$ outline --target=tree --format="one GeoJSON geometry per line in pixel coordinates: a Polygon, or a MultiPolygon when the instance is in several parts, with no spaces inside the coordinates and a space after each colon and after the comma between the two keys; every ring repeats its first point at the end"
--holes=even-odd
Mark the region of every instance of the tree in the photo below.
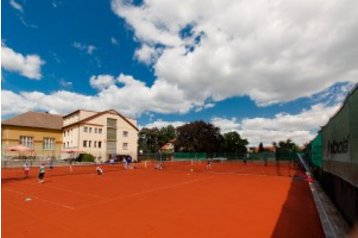
{"type": "Polygon", "coordinates": [[[223,135],[222,148],[221,150],[225,152],[229,152],[246,153],[247,151],[247,150],[246,146],[248,145],[248,141],[246,139],[242,139],[238,132],[233,131],[235,132],[230,132],[226,133],[223,135]]]}
{"type": "Polygon", "coordinates": [[[212,124],[201,121],[196,121],[184,125],[177,128],[177,138],[175,144],[178,151],[189,152],[214,152],[220,150],[220,129],[212,124]]]}
{"type": "Polygon", "coordinates": [[[286,141],[279,141],[278,146],[276,150],[276,159],[292,159],[297,151],[299,147],[294,143],[293,143],[291,139],[287,139],[286,141]]]}
{"type": "Polygon", "coordinates": [[[155,127],[153,128],[144,128],[139,132],[138,143],[138,149],[143,151],[145,153],[151,153],[158,152],[159,149],[165,144],[175,139],[176,135],[176,133],[175,129],[171,124],[166,127],[159,129],[155,127]]]}
{"type": "Polygon", "coordinates": [[[259,154],[260,153],[265,151],[264,147],[262,142],[260,142],[258,149],[259,154]]]}
{"type": "Polygon", "coordinates": [[[286,141],[280,141],[278,144],[278,150],[281,152],[297,152],[299,147],[293,142],[292,141],[291,139],[287,139],[286,141]]]}
{"type": "Polygon", "coordinates": [[[159,131],[157,127],[149,129],[150,128],[144,128],[139,132],[138,143],[138,149],[143,151],[145,153],[153,152],[157,152],[158,151],[160,147],[158,143],[158,141],[159,131]]]}
{"type": "Polygon", "coordinates": [[[169,142],[173,141],[176,137],[176,133],[175,128],[171,125],[167,125],[169,126],[163,127],[159,130],[158,137],[158,143],[160,147],[164,145],[169,142]]]}

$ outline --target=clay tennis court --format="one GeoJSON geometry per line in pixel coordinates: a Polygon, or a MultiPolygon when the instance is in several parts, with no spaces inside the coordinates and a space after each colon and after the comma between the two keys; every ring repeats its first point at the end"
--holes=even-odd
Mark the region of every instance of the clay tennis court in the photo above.
{"type": "Polygon", "coordinates": [[[319,219],[308,184],[301,171],[281,165],[279,172],[277,166],[264,167],[253,164],[233,164],[221,165],[213,164],[212,170],[206,171],[200,164],[194,170],[174,169],[169,165],[163,170],[155,170],[148,164],[146,170],[142,164],[137,164],[137,169],[125,171],[122,167],[103,166],[105,174],[101,176],[95,175],[94,167],[81,173],[68,175],[68,167],[57,167],[53,170],[46,169],[45,183],[39,184],[36,179],[37,168],[32,168],[30,178],[23,179],[22,169],[2,169],[2,237],[10,238],[21,237],[167,237],[324,237],[319,219]]]}

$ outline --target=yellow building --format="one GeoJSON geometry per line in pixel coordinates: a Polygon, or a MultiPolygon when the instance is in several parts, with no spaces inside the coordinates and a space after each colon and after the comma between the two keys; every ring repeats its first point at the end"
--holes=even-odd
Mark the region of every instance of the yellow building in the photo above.
{"type": "Polygon", "coordinates": [[[6,148],[20,144],[35,149],[34,154],[38,157],[53,156],[60,157],[63,141],[62,126],[63,128],[63,119],[61,115],[56,115],[43,112],[27,112],[6,120],[2,121],[1,126],[2,129],[1,134],[2,152],[2,156],[18,156],[20,153],[6,151],[6,148]]]}

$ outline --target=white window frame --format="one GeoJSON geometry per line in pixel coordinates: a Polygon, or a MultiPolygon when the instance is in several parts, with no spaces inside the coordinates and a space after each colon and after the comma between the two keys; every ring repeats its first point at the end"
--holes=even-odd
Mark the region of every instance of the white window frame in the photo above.
{"type": "Polygon", "coordinates": [[[34,143],[34,138],[30,136],[20,136],[20,144],[27,147],[32,148],[34,148],[33,141],[34,143]]]}
{"type": "Polygon", "coordinates": [[[45,137],[43,139],[43,150],[54,150],[55,148],[55,138],[45,137]]]}

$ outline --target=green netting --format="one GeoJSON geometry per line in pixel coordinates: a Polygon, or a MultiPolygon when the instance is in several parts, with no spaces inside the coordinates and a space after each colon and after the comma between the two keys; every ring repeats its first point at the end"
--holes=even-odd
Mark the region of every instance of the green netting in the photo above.
{"type": "Polygon", "coordinates": [[[350,124],[350,148],[351,166],[352,180],[353,184],[358,187],[358,88],[356,88],[355,92],[349,97],[348,106],[349,106],[350,124]]]}
{"type": "Polygon", "coordinates": [[[288,151],[284,152],[277,151],[276,154],[276,159],[279,160],[286,160],[290,161],[298,159],[297,158],[297,152],[292,152],[288,151]]]}
{"type": "Polygon", "coordinates": [[[179,159],[184,160],[182,159],[199,160],[205,160],[206,158],[206,153],[204,152],[177,152],[173,154],[173,159],[179,159]]]}
{"type": "Polygon", "coordinates": [[[333,117],[330,120],[325,127],[324,126],[320,132],[322,140],[323,169],[328,172],[340,177],[358,187],[358,88],[357,86],[347,98],[344,104],[337,114],[333,117]]]}
{"type": "Polygon", "coordinates": [[[312,141],[311,146],[311,162],[317,167],[322,168],[323,155],[322,152],[322,137],[319,133],[319,135],[317,135],[315,139],[312,141]]]}

